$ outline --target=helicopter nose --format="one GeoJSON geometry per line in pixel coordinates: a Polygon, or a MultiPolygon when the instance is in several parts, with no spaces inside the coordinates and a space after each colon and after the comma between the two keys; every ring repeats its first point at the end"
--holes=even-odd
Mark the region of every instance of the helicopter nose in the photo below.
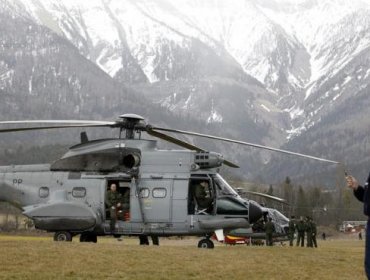
{"type": "Polygon", "coordinates": [[[263,215],[263,212],[261,207],[257,204],[252,201],[250,201],[249,206],[249,223],[254,223],[260,219],[263,215]]]}

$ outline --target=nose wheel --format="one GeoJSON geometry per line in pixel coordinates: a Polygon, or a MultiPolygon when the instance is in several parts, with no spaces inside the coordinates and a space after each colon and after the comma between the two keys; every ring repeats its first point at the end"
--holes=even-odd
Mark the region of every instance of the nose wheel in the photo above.
{"type": "Polygon", "coordinates": [[[198,248],[213,249],[214,247],[214,245],[213,241],[212,241],[208,238],[203,238],[205,239],[201,239],[198,244],[198,248]]]}
{"type": "Polygon", "coordinates": [[[70,232],[66,231],[57,231],[59,232],[55,232],[54,237],[54,241],[72,241],[72,234],[70,232]]]}

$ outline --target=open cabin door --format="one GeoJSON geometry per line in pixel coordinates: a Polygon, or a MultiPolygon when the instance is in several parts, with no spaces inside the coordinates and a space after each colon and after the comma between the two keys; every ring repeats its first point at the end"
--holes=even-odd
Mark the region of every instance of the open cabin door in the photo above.
{"type": "Polygon", "coordinates": [[[109,207],[108,206],[109,202],[108,201],[108,192],[111,192],[111,189],[112,185],[116,185],[116,192],[120,194],[120,199],[121,207],[117,207],[116,212],[117,216],[117,220],[125,221],[126,222],[130,221],[131,217],[131,195],[132,191],[130,187],[130,181],[126,179],[127,180],[117,179],[108,179],[106,185],[106,187],[104,195],[104,200],[106,220],[110,220],[110,218],[111,212],[109,207]]]}
{"type": "Polygon", "coordinates": [[[192,177],[189,182],[188,203],[188,215],[207,215],[214,214],[215,190],[213,185],[213,181],[207,175],[202,177],[192,177]]]}

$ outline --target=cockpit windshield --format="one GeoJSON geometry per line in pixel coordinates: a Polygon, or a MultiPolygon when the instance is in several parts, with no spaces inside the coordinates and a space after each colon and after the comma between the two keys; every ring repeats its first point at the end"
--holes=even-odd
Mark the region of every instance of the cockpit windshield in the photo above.
{"type": "Polygon", "coordinates": [[[273,209],[269,208],[269,214],[273,219],[281,224],[287,224],[289,223],[289,219],[281,213],[275,209],[273,209]]]}
{"type": "Polygon", "coordinates": [[[218,174],[212,176],[214,183],[216,187],[217,193],[220,195],[227,195],[238,196],[237,192],[218,174]]]}

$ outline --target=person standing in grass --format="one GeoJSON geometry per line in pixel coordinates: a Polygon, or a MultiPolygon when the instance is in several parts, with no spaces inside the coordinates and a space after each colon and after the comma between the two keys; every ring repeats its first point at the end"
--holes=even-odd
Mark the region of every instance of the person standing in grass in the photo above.
{"type": "Polygon", "coordinates": [[[268,218],[270,219],[266,222],[265,226],[266,242],[266,246],[273,246],[273,234],[275,231],[275,227],[273,221],[272,223],[272,218],[268,218]]]}
{"type": "Polygon", "coordinates": [[[309,216],[307,216],[306,219],[305,224],[305,228],[306,232],[307,240],[306,246],[308,247],[312,247],[312,227],[311,220],[309,216]]]}
{"type": "Polygon", "coordinates": [[[312,218],[311,217],[311,221],[312,235],[311,239],[312,245],[312,247],[315,246],[313,247],[317,248],[317,241],[316,237],[317,233],[317,226],[315,222],[314,222],[312,218]]]}
{"type": "Polygon", "coordinates": [[[301,247],[304,247],[305,229],[306,229],[305,221],[304,223],[303,217],[301,217],[299,222],[296,224],[297,234],[298,232],[296,246],[299,246],[300,243],[301,247]]]}
{"type": "Polygon", "coordinates": [[[322,240],[324,240],[325,242],[326,238],[326,233],[324,231],[322,234],[322,240]]]}
{"type": "Polygon", "coordinates": [[[367,227],[366,225],[365,246],[365,271],[368,279],[370,279],[370,219],[369,221],[370,213],[370,192],[369,187],[370,177],[370,173],[369,175],[366,182],[364,186],[359,185],[358,181],[352,176],[348,175],[346,177],[347,186],[352,189],[355,197],[364,204],[363,210],[365,215],[368,216],[367,227]]]}
{"type": "Polygon", "coordinates": [[[289,220],[288,229],[289,245],[292,246],[293,246],[294,236],[296,227],[295,222],[295,216],[291,216],[291,219],[289,220]]]}

